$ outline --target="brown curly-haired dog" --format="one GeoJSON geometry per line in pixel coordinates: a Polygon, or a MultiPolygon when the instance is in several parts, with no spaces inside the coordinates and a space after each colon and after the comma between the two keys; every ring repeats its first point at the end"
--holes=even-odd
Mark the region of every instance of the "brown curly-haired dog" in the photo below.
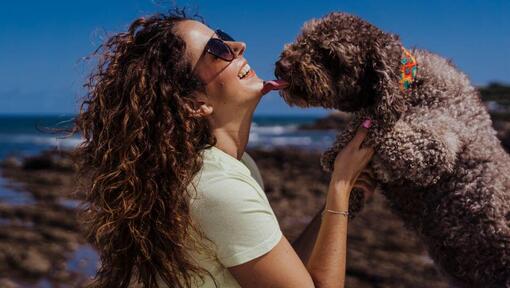
{"type": "MultiPolygon", "coordinates": [[[[337,153],[351,139],[362,120],[369,118],[375,120],[363,145],[371,145],[377,151],[369,166],[385,196],[389,199],[392,210],[402,218],[407,228],[414,230],[427,245],[430,255],[456,287],[510,287],[510,157],[502,148],[485,107],[480,100],[477,90],[471,85],[467,76],[456,69],[452,62],[425,50],[411,49],[418,66],[416,77],[409,88],[400,87],[401,60],[404,50],[398,36],[384,32],[358,17],[344,13],[331,13],[321,19],[308,21],[294,43],[286,45],[275,68],[275,77],[288,81],[289,87],[279,92],[288,104],[304,107],[317,106],[353,112],[353,120],[338,136],[332,148],[323,154],[322,163],[325,169],[330,170],[337,153]]],[[[353,191],[353,205],[358,205],[362,198],[360,191],[353,191]]]]}

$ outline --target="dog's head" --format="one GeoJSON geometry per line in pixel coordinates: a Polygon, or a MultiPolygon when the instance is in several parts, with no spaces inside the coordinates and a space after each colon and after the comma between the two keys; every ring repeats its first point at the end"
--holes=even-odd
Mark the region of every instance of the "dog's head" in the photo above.
{"type": "Polygon", "coordinates": [[[402,52],[398,36],[384,32],[358,17],[344,13],[335,12],[327,15],[321,19],[314,19],[305,23],[301,32],[294,43],[286,44],[275,67],[275,75],[277,79],[285,80],[289,82],[288,88],[280,90],[280,94],[288,104],[303,107],[317,106],[351,112],[371,107],[377,110],[400,110],[398,100],[398,74],[402,52]]]}

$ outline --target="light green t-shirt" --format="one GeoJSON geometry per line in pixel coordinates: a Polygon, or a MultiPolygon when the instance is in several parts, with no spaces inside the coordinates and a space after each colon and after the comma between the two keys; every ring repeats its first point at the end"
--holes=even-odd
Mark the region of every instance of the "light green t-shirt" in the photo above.
{"type": "MultiPolygon", "coordinates": [[[[214,277],[219,287],[240,287],[238,283],[228,270],[227,267],[235,266],[249,261],[267,253],[277,244],[282,237],[282,233],[277,219],[263,190],[263,182],[256,164],[248,154],[244,153],[240,161],[214,146],[209,149],[204,150],[203,165],[201,170],[196,176],[194,182],[196,186],[196,197],[192,197],[190,204],[191,212],[191,218],[212,242],[206,241],[201,242],[211,248],[210,252],[192,251],[192,255],[198,265],[208,270],[214,277]]],[[[197,287],[215,287],[211,278],[205,274],[204,284],[197,283],[197,287]]]]}

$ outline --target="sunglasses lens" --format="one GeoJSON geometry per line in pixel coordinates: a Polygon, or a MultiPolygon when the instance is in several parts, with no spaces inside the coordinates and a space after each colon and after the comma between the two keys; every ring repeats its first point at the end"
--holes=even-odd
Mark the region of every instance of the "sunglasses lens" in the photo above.
{"type": "Polygon", "coordinates": [[[218,30],[215,31],[219,38],[225,41],[235,41],[234,38],[229,35],[225,32],[222,32],[224,31],[218,29],[218,30]]]}
{"type": "Polygon", "coordinates": [[[210,53],[214,55],[227,61],[230,61],[234,59],[234,55],[231,52],[231,51],[222,40],[216,38],[212,38],[207,44],[207,48],[210,53]]]}

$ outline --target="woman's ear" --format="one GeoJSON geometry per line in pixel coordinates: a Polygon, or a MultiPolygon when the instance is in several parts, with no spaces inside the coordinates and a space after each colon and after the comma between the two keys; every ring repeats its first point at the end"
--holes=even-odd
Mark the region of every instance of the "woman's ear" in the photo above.
{"type": "Polygon", "coordinates": [[[198,109],[198,113],[203,117],[207,117],[206,116],[212,115],[214,109],[213,109],[212,105],[209,104],[205,102],[200,102],[199,101],[200,105],[198,109]]]}
{"type": "Polygon", "coordinates": [[[212,114],[214,109],[213,110],[213,106],[209,102],[205,94],[195,92],[196,94],[189,98],[187,102],[184,106],[187,111],[191,117],[196,118],[201,118],[206,117],[212,114]]]}
{"type": "Polygon", "coordinates": [[[187,110],[188,110],[189,115],[194,118],[203,118],[212,115],[214,109],[213,108],[210,104],[204,101],[200,100],[196,100],[190,105],[185,105],[187,110]]]}

